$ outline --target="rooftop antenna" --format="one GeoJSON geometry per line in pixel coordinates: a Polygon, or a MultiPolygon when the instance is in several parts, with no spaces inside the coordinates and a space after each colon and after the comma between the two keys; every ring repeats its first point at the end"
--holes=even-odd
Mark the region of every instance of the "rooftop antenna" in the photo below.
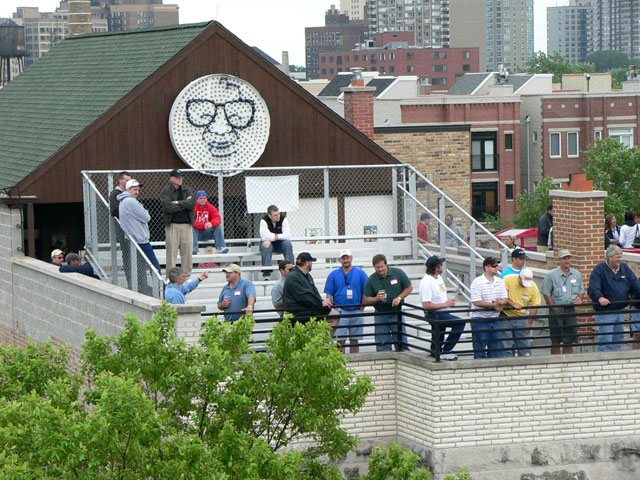
{"type": "Polygon", "coordinates": [[[506,69],[503,64],[500,64],[499,67],[497,75],[497,84],[500,85],[505,84],[509,76],[509,73],[506,69]]]}
{"type": "Polygon", "coordinates": [[[636,65],[632,64],[628,66],[627,77],[627,81],[640,81],[640,75],[638,74],[636,65]]]}

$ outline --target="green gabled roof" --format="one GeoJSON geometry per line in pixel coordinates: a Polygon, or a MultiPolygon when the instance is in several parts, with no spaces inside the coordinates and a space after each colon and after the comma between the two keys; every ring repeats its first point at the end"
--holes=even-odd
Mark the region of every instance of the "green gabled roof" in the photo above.
{"type": "Polygon", "coordinates": [[[211,23],[195,24],[156,28],[135,31],[85,35],[66,39],[0,91],[0,188],[13,187],[62,148],[153,73],[184,48],[206,29],[211,23]]]}

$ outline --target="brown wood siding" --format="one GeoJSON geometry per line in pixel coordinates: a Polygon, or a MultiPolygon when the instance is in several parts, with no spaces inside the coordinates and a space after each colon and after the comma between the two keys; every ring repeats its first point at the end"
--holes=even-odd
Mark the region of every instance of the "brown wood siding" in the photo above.
{"type": "Polygon", "coordinates": [[[271,119],[270,137],[264,153],[254,166],[261,167],[284,166],[345,165],[399,163],[394,158],[273,67],[219,25],[214,24],[184,50],[122,100],[78,137],[20,183],[22,195],[37,195],[39,202],[82,202],[81,170],[122,170],[186,168],[173,149],[168,132],[168,120],[171,107],[178,94],[189,82],[208,74],[225,73],[241,77],[256,87],[268,105],[271,119]]]}

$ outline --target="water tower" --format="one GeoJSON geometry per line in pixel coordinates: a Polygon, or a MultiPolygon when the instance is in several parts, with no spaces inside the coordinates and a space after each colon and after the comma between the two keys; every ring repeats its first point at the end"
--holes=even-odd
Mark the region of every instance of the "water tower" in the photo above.
{"type": "Polygon", "coordinates": [[[14,58],[17,64],[17,74],[21,73],[24,69],[24,58],[26,54],[26,48],[24,27],[10,20],[6,20],[0,23],[0,86],[3,86],[12,80],[12,65],[14,58]]]}

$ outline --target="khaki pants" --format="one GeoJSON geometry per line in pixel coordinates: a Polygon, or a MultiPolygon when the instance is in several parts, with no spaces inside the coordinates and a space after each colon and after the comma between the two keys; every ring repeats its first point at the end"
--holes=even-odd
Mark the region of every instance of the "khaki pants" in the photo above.
{"type": "Polygon", "coordinates": [[[166,273],[170,269],[176,266],[178,250],[178,248],[180,252],[181,266],[188,277],[191,273],[192,265],[193,237],[192,227],[190,223],[181,224],[173,223],[165,228],[166,240],[166,273]]]}
{"type": "Polygon", "coordinates": [[[537,247],[537,251],[540,253],[544,253],[548,251],[548,247],[547,246],[543,246],[539,245],[537,247]]]}

